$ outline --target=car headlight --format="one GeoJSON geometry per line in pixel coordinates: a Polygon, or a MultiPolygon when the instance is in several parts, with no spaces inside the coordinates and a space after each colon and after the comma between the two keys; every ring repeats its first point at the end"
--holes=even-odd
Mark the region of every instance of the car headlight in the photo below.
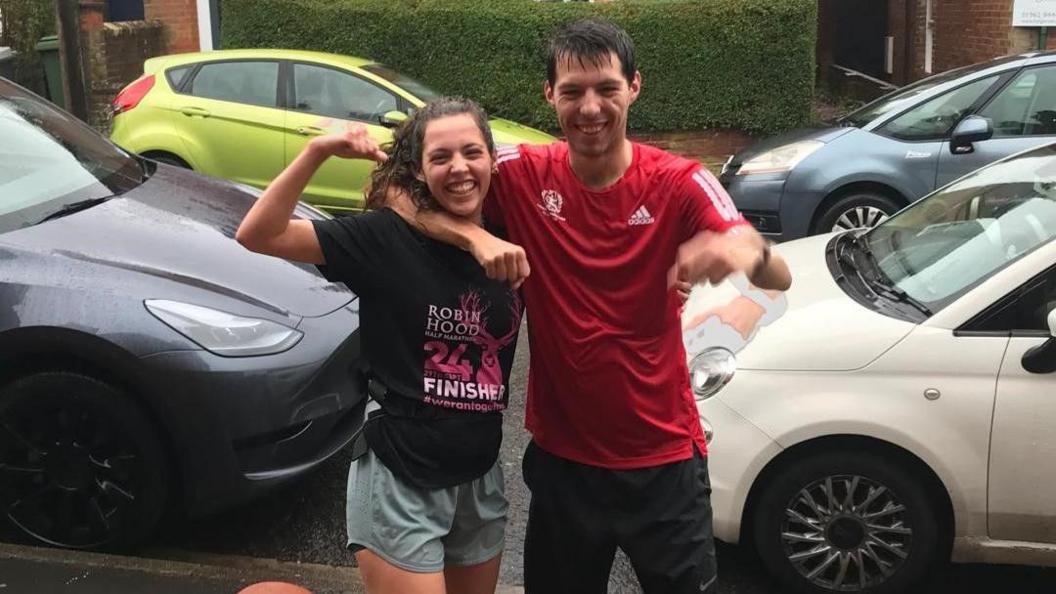
{"type": "Polygon", "coordinates": [[[689,364],[690,381],[692,389],[697,398],[705,399],[714,395],[726,385],[734,376],[736,369],[736,362],[734,354],[725,348],[715,347],[703,351],[694,357],[689,364]]]}
{"type": "Polygon", "coordinates": [[[292,348],[304,336],[300,331],[268,320],[238,316],[208,308],[170,300],[146,300],[144,303],[148,311],[179,333],[212,353],[227,357],[243,357],[276,354],[292,348]]]}
{"type": "Polygon", "coordinates": [[[786,172],[791,170],[804,159],[824,145],[825,144],[817,141],[801,141],[779,147],[765,152],[745,161],[737,172],[738,176],[758,174],[786,172]]]}

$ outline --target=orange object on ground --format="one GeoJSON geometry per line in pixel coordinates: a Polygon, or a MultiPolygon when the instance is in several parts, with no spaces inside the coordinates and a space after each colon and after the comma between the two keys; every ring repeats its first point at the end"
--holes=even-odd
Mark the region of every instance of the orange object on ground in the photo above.
{"type": "Polygon", "coordinates": [[[237,594],[312,594],[309,590],[293,584],[278,582],[263,582],[248,586],[237,594]]]}

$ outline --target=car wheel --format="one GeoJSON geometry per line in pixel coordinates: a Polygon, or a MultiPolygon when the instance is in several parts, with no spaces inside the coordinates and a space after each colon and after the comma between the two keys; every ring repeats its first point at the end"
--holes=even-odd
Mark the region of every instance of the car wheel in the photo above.
{"type": "Polygon", "coordinates": [[[886,196],[874,193],[853,193],[838,200],[821,214],[816,223],[813,231],[815,234],[835,232],[864,228],[871,228],[886,220],[900,209],[898,203],[886,196]]]}
{"type": "Polygon", "coordinates": [[[852,592],[867,594],[882,594],[902,592],[922,578],[940,556],[938,509],[919,478],[894,459],[868,451],[841,451],[822,453],[792,462],[779,471],[765,486],[753,512],[753,533],[756,548],[768,569],[790,588],[803,592],[819,593],[852,592]]]}
{"type": "Polygon", "coordinates": [[[144,415],[137,404],[110,385],[84,375],[66,372],[44,372],[27,376],[0,387],[0,510],[18,533],[38,543],[76,549],[123,548],[144,539],[158,523],[167,501],[168,462],[151,420],[144,415]]]}

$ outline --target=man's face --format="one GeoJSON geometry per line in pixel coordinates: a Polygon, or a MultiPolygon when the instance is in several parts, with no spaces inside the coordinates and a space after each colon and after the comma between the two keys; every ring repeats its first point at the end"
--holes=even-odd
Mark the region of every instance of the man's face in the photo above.
{"type": "Polygon", "coordinates": [[[627,115],[630,106],[637,98],[640,88],[640,75],[636,72],[630,85],[621,72],[621,61],[611,52],[608,60],[602,60],[597,64],[574,57],[564,57],[558,61],[554,84],[546,83],[543,89],[547,100],[555,108],[560,125],[572,152],[583,156],[596,157],[621,149],[626,136],[627,115]]]}

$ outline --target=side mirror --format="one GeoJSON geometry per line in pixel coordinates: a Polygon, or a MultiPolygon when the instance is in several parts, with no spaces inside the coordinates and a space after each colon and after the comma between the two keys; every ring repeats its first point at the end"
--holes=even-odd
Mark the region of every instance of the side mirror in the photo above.
{"type": "Polygon", "coordinates": [[[409,117],[405,112],[393,110],[384,114],[380,118],[380,124],[385,127],[394,128],[409,117]]]}
{"type": "Polygon", "coordinates": [[[1047,324],[1049,328],[1050,338],[1042,344],[1028,350],[1024,355],[1021,362],[1024,369],[1030,373],[1041,374],[1046,374],[1056,372],[1056,310],[1052,310],[1047,317],[1047,324]]]}
{"type": "Polygon", "coordinates": [[[955,127],[950,140],[950,151],[954,154],[968,154],[974,152],[973,143],[990,139],[993,135],[993,125],[991,119],[973,115],[964,119],[955,127]]]}

